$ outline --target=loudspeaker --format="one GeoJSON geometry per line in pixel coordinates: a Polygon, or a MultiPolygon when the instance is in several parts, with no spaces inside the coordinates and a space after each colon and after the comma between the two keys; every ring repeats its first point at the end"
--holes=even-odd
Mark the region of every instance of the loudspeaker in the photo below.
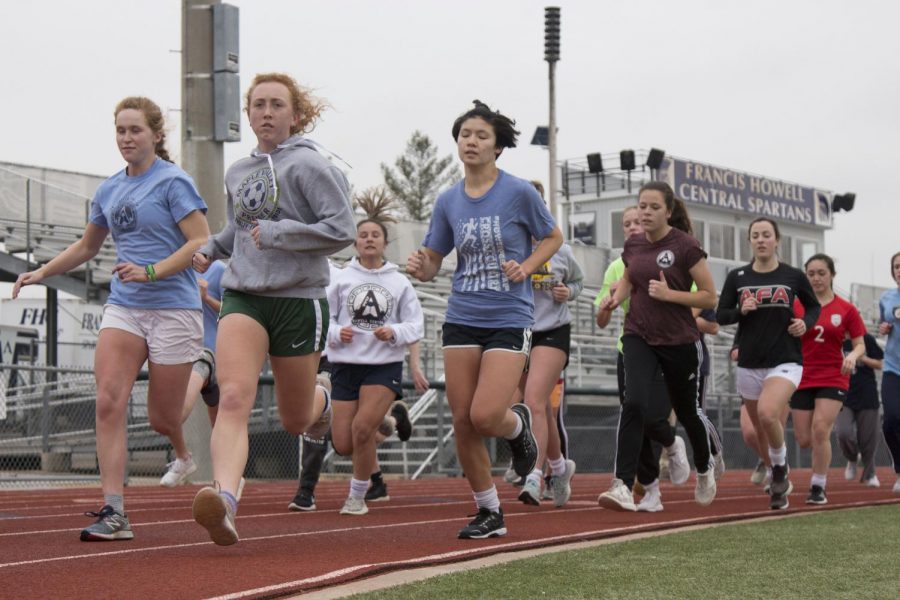
{"type": "Polygon", "coordinates": [[[599,173],[603,172],[602,156],[598,153],[587,154],[588,169],[590,173],[599,173]]]}
{"type": "Polygon", "coordinates": [[[620,169],[628,171],[635,169],[635,155],[633,150],[622,150],[620,153],[620,169]]]}
{"type": "Polygon", "coordinates": [[[646,164],[648,167],[655,170],[660,168],[662,162],[665,155],[665,151],[654,148],[651,148],[647,157],[646,164]]]}

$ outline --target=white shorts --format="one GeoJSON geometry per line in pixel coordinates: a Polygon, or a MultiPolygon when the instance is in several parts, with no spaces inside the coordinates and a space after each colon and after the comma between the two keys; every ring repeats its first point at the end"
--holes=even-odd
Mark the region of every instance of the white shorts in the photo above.
{"type": "Polygon", "coordinates": [[[774,377],[781,377],[791,382],[796,389],[802,379],[803,367],[796,363],[784,363],[772,368],[760,368],[756,369],[737,367],[736,385],[738,393],[743,399],[755,401],[759,399],[765,380],[774,377]]]}
{"type": "Polygon", "coordinates": [[[148,349],[149,361],[155,364],[165,365],[191,363],[198,358],[202,349],[203,335],[203,322],[202,311],[186,309],[138,309],[109,304],[105,304],[100,329],[111,328],[123,330],[146,340],[148,349]]]}

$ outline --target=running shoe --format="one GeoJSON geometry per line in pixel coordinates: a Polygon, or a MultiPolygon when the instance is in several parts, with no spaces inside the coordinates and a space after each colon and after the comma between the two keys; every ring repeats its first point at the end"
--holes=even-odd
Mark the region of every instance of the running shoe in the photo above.
{"type": "Polygon", "coordinates": [[[188,482],[188,476],[197,470],[197,466],[189,453],[187,459],[183,459],[177,458],[173,461],[167,464],[167,470],[159,482],[161,486],[172,488],[188,482]]]}
{"type": "Polygon", "coordinates": [[[827,499],[824,488],[818,485],[812,485],[808,496],[806,500],[806,504],[821,505],[827,504],[827,499]]]}
{"type": "Polygon", "coordinates": [[[378,426],[377,431],[386,438],[387,438],[394,434],[396,430],[396,421],[392,416],[386,415],[382,420],[381,424],[378,426]]]}
{"type": "Polygon", "coordinates": [[[565,471],[562,475],[550,477],[548,487],[552,494],[552,498],[554,502],[554,506],[558,508],[564,506],[569,500],[571,496],[571,481],[576,471],[576,464],[573,460],[569,459],[564,462],[566,466],[565,471]]]}
{"type": "Polygon", "coordinates": [[[215,544],[223,546],[235,544],[239,539],[234,522],[234,516],[230,504],[219,494],[217,483],[215,487],[203,487],[194,498],[192,509],[194,520],[208,531],[211,539],[215,544]]]}
{"type": "Polygon", "coordinates": [[[366,502],[375,501],[388,501],[390,498],[386,484],[383,479],[379,479],[376,481],[372,481],[369,486],[364,498],[366,502]]]}
{"type": "Polygon", "coordinates": [[[99,512],[86,512],[85,516],[93,517],[97,519],[95,523],[81,531],[80,538],[81,541],[100,541],[131,540],[134,536],[128,519],[126,515],[118,513],[109,505],[104,505],[99,512]]]}
{"type": "Polygon", "coordinates": [[[552,477],[551,475],[546,475],[544,478],[544,484],[542,493],[541,498],[543,500],[553,500],[553,492],[550,486],[552,477]]]}
{"type": "Polygon", "coordinates": [[[316,510],[315,497],[313,491],[305,488],[301,488],[287,508],[291,511],[300,511],[307,512],[316,510]]]}
{"type": "Polygon", "coordinates": [[[633,512],[637,510],[633,497],[632,492],[624,483],[621,479],[614,478],[609,489],[598,497],[598,504],[605,508],[617,511],[629,511],[633,512]]]}
{"type": "Polygon", "coordinates": [[[702,506],[707,506],[712,503],[715,498],[717,490],[717,486],[714,469],[707,469],[706,473],[698,473],[695,490],[695,501],[702,506]]]}
{"type": "Polygon", "coordinates": [[[661,494],[657,480],[655,485],[644,486],[645,490],[645,494],[641,500],[637,505],[636,509],[640,512],[660,512],[663,510],[663,506],[661,502],[661,494]]]}
{"type": "Polygon", "coordinates": [[[513,467],[513,463],[511,459],[508,467],[504,474],[504,481],[511,484],[515,484],[520,478],[513,467]]]}
{"type": "MultiPolygon", "coordinates": [[[[320,417],[305,433],[308,437],[315,439],[324,439],[327,435],[330,429],[331,425],[333,410],[332,411],[333,403],[326,400],[327,407],[322,413],[320,417]]],[[[327,399],[330,399],[331,384],[329,380],[317,377],[317,387],[321,388],[327,399]],[[327,383],[327,386],[322,384],[321,382],[327,383]]]]}
{"type": "Polygon", "coordinates": [[[541,490],[541,486],[539,481],[529,477],[526,479],[518,498],[522,502],[527,505],[536,506],[540,506],[541,490]]]}
{"type": "Polygon", "coordinates": [[[718,453],[713,456],[714,465],[713,466],[715,479],[719,480],[726,470],[726,465],[724,459],[724,454],[723,449],[720,449],[718,453]]]}
{"type": "Polygon", "coordinates": [[[495,512],[482,507],[469,524],[458,532],[458,539],[486,539],[486,538],[503,536],[507,534],[507,530],[504,523],[502,508],[495,512]]]}
{"type": "Polygon", "coordinates": [[[689,479],[691,471],[690,465],[688,461],[684,439],[679,436],[675,436],[675,441],[671,450],[665,449],[669,459],[669,475],[671,482],[675,485],[683,485],[689,479]]]}
{"type": "Polygon", "coordinates": [[[862,482],[866,486],[876,488],[880,487],[880,481],[877,476],[878,475],[873,475],[872,477],[862,482]]]}
{"type": "Polygon", "coordinates": [[[893,494],[894,493],[900,493],[900,477],[899,475],[892,489],[893,494]]]}
{"type": "Polygon", "coordinates": [[[511,410],[519,417],[522,423],[522,430],[518,436],[511,440],[507,440],[512,453],[514,470],[520,477],[525,477],[534,470],[537,459],[538,451],[531,427],[531,413],[529,408],[524,404],[519,403],[514,405],[511,410]]]}
{"type": "Polygon", "coordinates": [[[408,405],[401,400],[397,400],[393,404],[390,412],[396,423],[396,429],[397,435],[400,441],[404,442],[408,441],[411,437],[413,429],[412,423],[410,419],[408,405]]]}
{"type": "Polygon", "coordinates": [[[844,479],[848,481],[854,481],[857,477],[857,461],[848,461],[844,473],[844,479]]]}
{"type": "Polygon", "coordinates": [[[763,484],[767,477],[767,468],[764,461],[759,460],[756,466],[751,475],[750,480],[754,485],[759,485],[763,484]]]}
{"type": "Polygon", "coordinates": [[[772,470],[772,481],[769,487],[770,497],[770,508],[774,510],[782,510],[789,507],[788,495],[792,489],[792,485],[788,478],[789,468],[787,465],[773,465],[772,470]]]}
{"type": "Polygon", "coordinates": [[[353,515],[360,516],[368,513],[368,509],[364,498],[360,498],[348,497],[339,513],[345,515],[353,515]]]}
{"type": "Polygon", "coordinates": [[[659,479],[670,479],[669,466],[669,458],[666,452],[662,452],[660,456],[659,463],[659,479]]]}

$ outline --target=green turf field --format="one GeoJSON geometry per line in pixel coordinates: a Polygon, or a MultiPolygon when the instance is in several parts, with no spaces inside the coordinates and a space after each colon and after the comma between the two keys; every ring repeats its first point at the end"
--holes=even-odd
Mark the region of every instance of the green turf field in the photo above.
{"type": "Polygon", "coordinates": [[[540,598],[605,598],[670,599],[693,598],[708,600],[724,598],[900,599],[900,504],[882,507],[830,511],[765,522],[725,525],[702,530],[601,546],[583,550],[554,553],[497,566],[438,577],[400,587],[351,597],[370,599],[390,598],[431,599],[470,598],[533,600],[540,598]]]}

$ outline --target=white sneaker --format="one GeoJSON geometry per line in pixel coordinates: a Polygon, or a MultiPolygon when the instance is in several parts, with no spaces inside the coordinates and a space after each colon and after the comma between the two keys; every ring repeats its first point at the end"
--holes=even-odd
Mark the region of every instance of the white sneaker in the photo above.
{"type": "Polygon", "coordinates": [[[614,478],[609,490],[601,494],[598,498],[598,504],[603,507],[611,510],[620,511],[630,511],[635,512],[637,508],[634,502],[632,491],[627,487],[621,479],[614,478]]]}
{"type": "Polygon", "coordinates": [[[669,475],[671,482],[675,485],[683,485],[689,478],[691,470],[687,457],[684,439],[679,436],[675,436],[675,441],[670,449],[666,449],[669,459],[669,475]]]}
{"type": "Polygon", "coordinates": [[[663,506],[661,502],[661,493],[659,487],[658,479],[655,485],[651,485],[645,486],[645,494],[637,506],[637,511],[642,512],[660,512],[663,510],[663,506]]]}
{"type": "Polygon", "coordinates": [[[522,502],[527,505],[536,506],[540,506],[541,490],[541,483],[540,479],[535,479],[531,477],[527,477],[518,498],[522,502]]]}
{"type": "Polygon", "coordinates": [[[185,460],[178,458],[167,464],[167,471],[160,480],[160,485],[166,487],[175,487],[182,484],[187,483],[188,476],[197,470],[197,466],[193,460],[191,455],[185,460]]]}
{"type": "Polygon", "coordinates": [[[763,484],[766,480],[768,472],[764,461],[759,460],[754,470],[751,475],[750,479],[751,483],[755,485],[759,485],[763,484]]]}
{"type": "Polygon", "coordinates": [[[857,477],[857,461],[848,461],[844,473],[844,479],[848,481],[854,481],[857,477]]]}
{"type": "Polygon", "coordinates": [[[880,481],[877,476],[878,475],[874,475],[868,479],[863,482],[865,486],[876,488],[880,487],[880,481]]]}
{"type": "Polygon", "coordinates": [[[892,489],[893,493],[900,493],[900,477],[899,475],[892,489]]]}
{"type": "Polygon", "coordinates": [[[522,478],[514,471],[511,460],[507,469],[504,474],[504,481],[511,484],[514,484],[522,478]]]}
{"type": "Polygon", "coordinates": [[[340,514],[355,515],[360,516],[368,513],[368,509],[366,504],[364,498],[360,498],[348,497],[340,511],[340,514]]]}
{"type": "Polygon", "coordinates": [[[557,476],[551,476],[549,486],[552,493],[552,498],[556,507],[562,507],[567,503],[571,496],[571,480],[576,471],[576,463],[570,459],[565,461],[566,466],[564,474],[557,476]]]}
{"type": "Polygon", "coordinates": [[[695,489],[695,501],[702,506],[707,506],[712,503],[716,496],[717,488],[714,471],[713,469],[709,469],[704,473],[697,473],[697,481],[695,489]]]}
{"type": "Polygon", "coordinates": [[[713,463],[714,476],[716,480],[719,480],[726,470],[726,465],[724,460],[723,451],[720,449],[719,453],[713,456],[714,464],[713,463]]]}
{"type": "Polygon", "coordinates": [[[377,431],[386,438],[387,438],[394,434],[396,430],[396,421],[393,416],[386,415],[382,420],[381,424],[378,427],[377,431]]]}

